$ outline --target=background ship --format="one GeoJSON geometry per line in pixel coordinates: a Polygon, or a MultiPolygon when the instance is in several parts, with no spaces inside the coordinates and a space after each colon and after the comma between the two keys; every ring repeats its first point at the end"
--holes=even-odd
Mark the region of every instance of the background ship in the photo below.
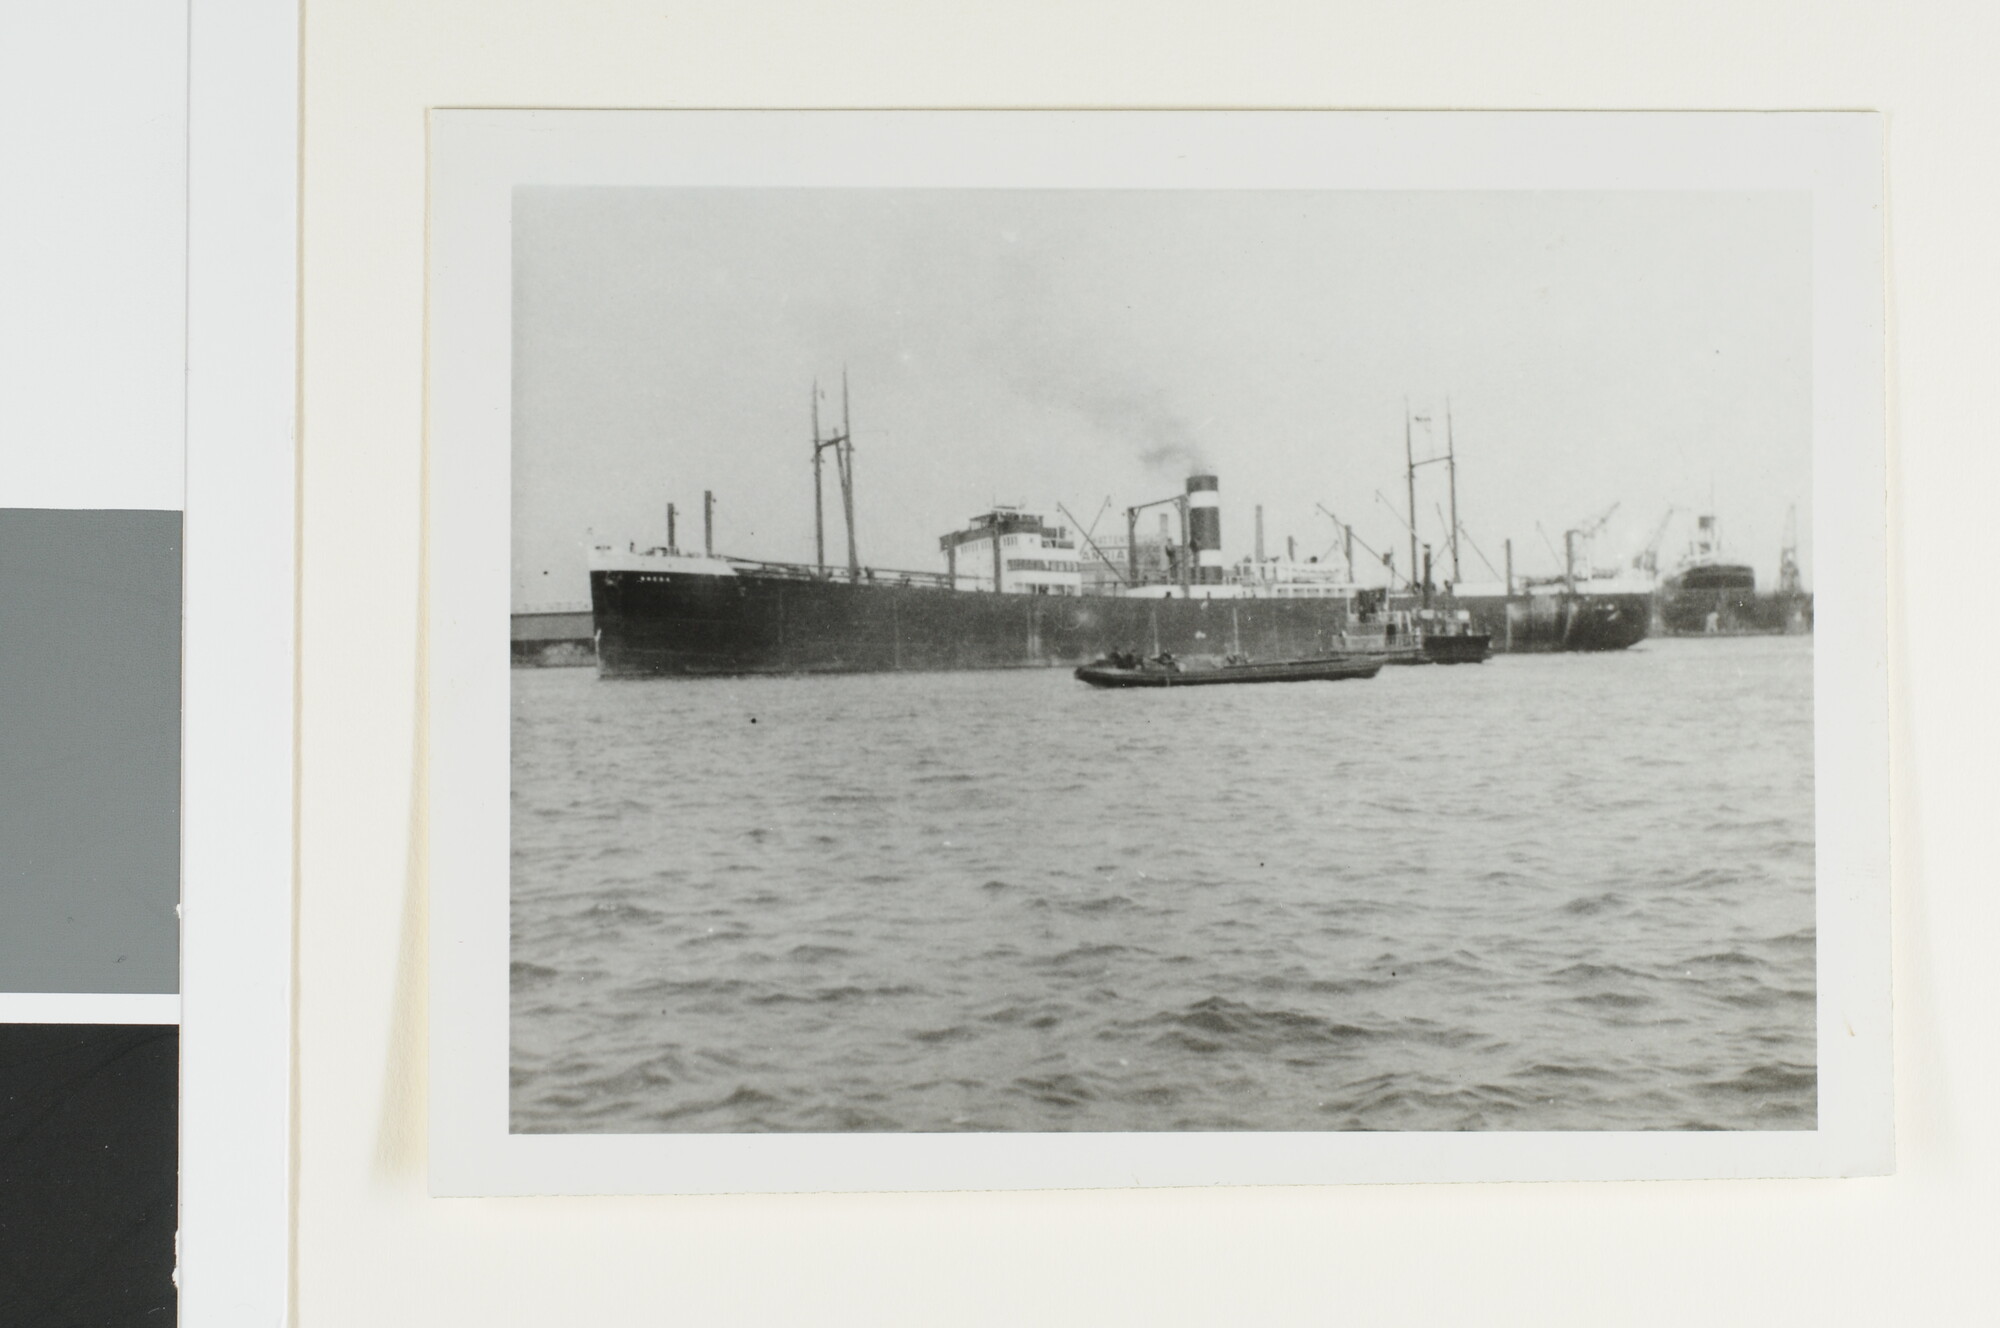
{"type": "Polygon", "coordinates": [[[1679,636],[1712,636],[1765,635],[1810,632],[1812,625],[1812,596],[1802,588],[1796,549],[1796,509],[1787,515],[1777,589],[1759,593],[1753,567],[1724,556],[1717,520],[1712,514],[1699,515],[1694,539],[1675,573],[1662,582],[1658,602],[1659,629],[1665,634],[1679,636]]]}
{"type": "MultiPolygon", "coordinates": [[[[1342,527],[1348,546],[1347,570],[1315,560],[1265,556],[1260,508],[1255,555],[1231,567],[1223,561],[1218,477],[1194,474],[1182,493],[1127,508],[1125,542],[1111,545],[1018,508],[995,506],[940,539],[944,571],[867,568],[859,560],[853,516],[852,438],[847,426],[822,435],[814,390],[815,562],[809,566],[715,554],[711,495],[705,495],[702,551],[680,550],[671,505],[665,546],[589,549],[594,658],[605,677],[1075,667],[1114,650],[1281,659],[1408,645],[1384,638],[1383,611],[1421,624],[1425,610],[1450,621],[1453,634],[1488,634],[1495,651],[1620,650],[1645,637],[1650,615],[1650,596],[1573,575],[1518,589],[1510,574],[1496,586],[1435,589],[1425,549],[1422,578],[1369,604],[1352,579],[1352,528],[1342,527]],[[846,537],[846,567],[827,564],[822,476],[829,455],[837,472],[846,537]],[[1141,516],[1150,509],[1169,509],[1180,517],[1176,533],[1162,510],[1158,539],[1141,538],[1141,516]]],[[[517,619],[514,650],[517,663],[555,662],[579,643],[524,634],[517,619]]]]}

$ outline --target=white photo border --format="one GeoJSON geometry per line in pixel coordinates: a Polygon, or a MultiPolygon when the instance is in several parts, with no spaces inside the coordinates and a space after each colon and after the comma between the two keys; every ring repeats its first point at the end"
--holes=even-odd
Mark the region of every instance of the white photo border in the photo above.
{"type": "Polygon", "coordinates": [[[188,194],[182,859],[179,1321],[217,1328],[262,1328],[288,1316],[292,1251],[292,1074],[298,382],[299,8],[253,0],[190,0],[188,23],[188,194]]]}
{"type": "Polygon", "coordinates": [[[432,114],[428,292],[427,682],[430,929],[429,1185],[437,1196],[1089,1188],[1240,1184],[1796,1177],[1887,1174],[1893,1165],[1890,949],[1882,119],[1865,112],[864,112],[435,110],[432,114]],[[509,1132],[509,698],[512,196],[519,186],[1447,190],[1796,190],[1812,195],[1818,1120],[1810,1131],[1670,1132],[515,1135],[509,1132]]]}

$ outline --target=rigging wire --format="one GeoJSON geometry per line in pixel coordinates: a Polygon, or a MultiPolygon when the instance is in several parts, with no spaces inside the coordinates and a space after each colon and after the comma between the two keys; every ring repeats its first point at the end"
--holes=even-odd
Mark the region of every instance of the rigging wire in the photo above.
{"type": "MultiPolygon", "coordinates": [[[[1458,530],[1458,534],[1480,559],[1495,578],[1500,579],[1502,575],[1472,539],[1468,531],[1461,525],[1458,530]]],[[[1441,522],[1449,524],[1441,507],[1439,507],[1438,514],[1441,522]]]]}
{"type": "Polygon", "coordinates": [[[1535,524],[1536,531],[1540,535],[1548,549],[1557,567],[1566,573],[1568,569],[1563,557],[1556,549],[1543,527],[1539,519],[1535,524]]]}
{"type": "MultiPolygon", "coordinates": [[[[1386,555],[1374,549],[1360,536],[1354,533],[1351,527],[1340,521],[1336,514],[1322,504],[1316,504],[1317,508],[1336,523],[1345,534],[1352,536],[1355,543],[1359,545],[1379,563],[1388,569],[1392,582],[1399,578],[1392,560],[1393,555],[1386,555]]],[[[1402,578],[1404,586],[1414,589],[1416,584],[1407,577],[1402,578]]],[[[1340,542],[1337,538],[1333,547],[1338,547],[1340,542]]]]}
{"type": "MultiPolygon", "coordinates": [[[[1092,539],[1090,531],[1086,531],[1083,526],[1065,506],[1059,502],[1057,507],[1071,522],[1078,530],[1083,540],[1112,573],[1122,585],[1131,585],[1124,571],[1117,566],[1092,539]]],[[[1102,508],[1093,520],[1091,530],[1102,515],[1102,508]]],[[[1110,505],[1110,500],[1107,496],[1106,505],[1110,505]]]]}

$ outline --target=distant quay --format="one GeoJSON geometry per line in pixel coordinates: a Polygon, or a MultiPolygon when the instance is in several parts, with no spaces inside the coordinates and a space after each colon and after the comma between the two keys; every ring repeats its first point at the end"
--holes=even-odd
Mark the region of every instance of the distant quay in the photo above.
{"type": "Polygon", "coordinates": [[[596,665],[596,655],[591,607],[588,602],[533,606],[515,610],[510,618],[511,662],[516,667],[578,667],[596,665]]]}

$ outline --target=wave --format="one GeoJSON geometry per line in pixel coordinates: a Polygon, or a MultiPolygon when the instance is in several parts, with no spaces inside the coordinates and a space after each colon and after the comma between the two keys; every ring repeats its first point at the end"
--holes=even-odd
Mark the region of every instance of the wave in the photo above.
{"type": "Polygon", "coordinates": [[[1750,990],[1724,993],[1719,996],[1721,1000],[1736,1007],[1759,1011],[1777,1010],[1789,1005],[1811,1009],[1817,1005],[1816,993],[1810,990],[1771,987],[1760,984],[1750,990]]]}
{"type": "Polygon", "coordinates": [[[1039,1103],[1066,1108],[1078,1107],[1096,1100],[1097,1092],[1079,1076],[1067,1072],[1043,1076],[1021,1076],[1011,1082],[1010,1091],[1024,1095],[1039,1103]]]}
{"type": "Polygon", "coordinates": [[[1699,955],[1679,962],[1682,968],[1700,967],[1721,968],[1755,968],[1763,966],[1763,961],[1740,950],[1730,950],[1699,955]]]}
{"type": "Polygon", "coordinates": [[[599,900],[578,911],[571,916],[589,919],[607,925],[623,923],[654,923],[663,920],[666,915],[658,910],[619,900],[599,900]]]}
{"type": "Polygon", "coordinates": [[[1730,1078],[1708,1080],[1700,1086],[1706,1092],[1770,1103],[1782,1107],[1795,1105],[1801,1100],[1817,1096],[1818,1074],[1815,1065],[1792,1062],[1776,1062],[1751,1067],[1730,1078]]]}
{"type": "Polygon", "coordinates": [[[1572,916],[1594,916],[1625,906],[1628,902],[1624,896],[1616,892],[1606,892],[1600,894],[1575,898],[1563,905],[1561,911],[1572,916]]]}
{"type": "Polygon", "coordinates": [[[1127,895],[1113,894],[1065,902],[1062,907],[1069,912],[1086,916],[1091,916],[1120,911],[1137,907],[1137,901],[1127,895]]]}
{"type": "Polygon", "coordinates": [[[1115,943],[1082,944],[1041,961],[1045,966],[1062,968],[1130,953],[1131,947],[1115,943]]]}
{"type": "Polygon", "coordinates": [[[692,1119],[715,1113],[726,1113],[731,1117],[730,1128],[738,1128],[746,1121],[757,1123],[752,1128],[773,1128],[761,1120],[764,1108],[780,1105],[783,1099],[750,1085],[739,1085],[725,1096],[657,1109],[651,1113],[651,1120],[661,1124],[674,1124],[685,1127],[692,1119]]]}
{"type": "Polygon", "coordinates": [[[934,1045],[967,1041],[975,1039],[979,1036],[977,1031],[961,1025],[952,1025],[946,1027],[913,1031],[908,1036],[912,1041],[927,1045],[934,1045]]]}
{"type": "Polygon", "coordinates": [[[1621,991],[1603,991],[1576,995],[1570,998],[1570,1004],[1612,1010],[1635,1010],[1658,1004],[1656,998],[1640,993],[1621,991]]]}
{"type": "Polygon", "coordinates": [[[1261,1009],[1214,995],[1175,1012],[1158,1015],[1150,1023],[1167,1027],[1165,1038],[1191,1050],[1206,1054],[1225,1050],[1267,1052],[1303,1047],[1346,1047],[1381,1037],[1381,1031],[1303,1011],[1287,1009],[1261,1009]]]}
{"type": "Polygon", "coordinates": [[[917,994],[922,989],[909,985],[864,986],[847,984],[838,986],[800,991],[787,990],[765,991],[747,998],[749,1004],[759,1006],[798,1004],[835,1004],[884,998],[893,998],[917,994]]]}
{"type": "Polygon", "coordinates": [[[1554,972],[1553,977],[1572,983],[1579,982],[1613,980],[1634,981],[1649,980],[1649,975],[1628,967],[1616,964],[1604,964],[1582,961],[1569,965],[1554,972]]]}

